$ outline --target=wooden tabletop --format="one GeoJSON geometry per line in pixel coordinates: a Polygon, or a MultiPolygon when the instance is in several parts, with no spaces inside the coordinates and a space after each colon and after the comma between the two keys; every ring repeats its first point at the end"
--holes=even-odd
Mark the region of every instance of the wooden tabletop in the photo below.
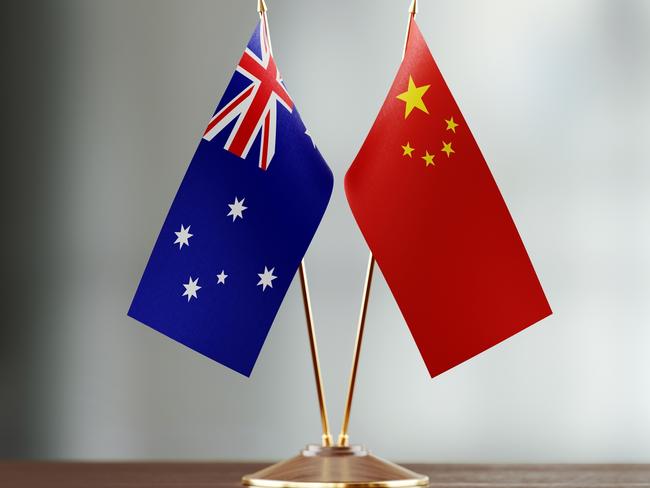
{"type": "MultiPolygon", "coordinates": [[[[241,487],[239,481],[242,475],[262,468],[265,464],[254,463],[180,462],[126,462],[113,463],[0,461],[0,487],[7,488],[205,488],[241,487]]],[[[596,465],[540,465],[413,464],[405,466],[416,471],[429,475],[432,487],[477,488],[533,487],[537,488],[612,487],[650,487],[650,465],[624,465],[620,464],[596,465]]]]}

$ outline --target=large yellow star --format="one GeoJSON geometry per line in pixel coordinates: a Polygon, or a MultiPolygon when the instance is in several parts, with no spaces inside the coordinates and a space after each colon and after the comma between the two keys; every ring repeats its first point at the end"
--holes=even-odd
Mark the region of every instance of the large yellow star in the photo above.
{"type": "Polygon", "coordinates": [[[428,149],[423,157],[422,155],[422,159],[425,160],[425,166],[427,167],[430,165],[435,165],[435,163],[433,161],[433,160],[435,156],[433,155],[428,153],[428,149]]]}
{"type": "Polygon", "coordinates": [[[451,153],[455,153],[455,152],[452,147],[452,143],[451,142],[447,143],[443,141],[443,147],[441,150],[441,151],[446,153],[448,158],[449,158],[451,153]]]}
{"type": "Polygon", "coordinates": [[[414,150],[414,148],[409,146],[411,145],[407,141],[406,145],[401,146],[403,150],[403,156],[409,156],[411,159],[412,157],[412,153],[414,150]]]}
{"type": "Polygon", "coordinates": [[[447,126],[446,130],[452,130],[455,134],[456,130],[456,127],[460,126],[454,121],[453,116],[448,120],[445,119],[446,124],[447,122],[447,126]]]}
{"type": "Polygon", "coordinates": [[[405,120],[414,108],[416,108],[428,114],[429,112],[422,99],[423,96],[430,87],[430,85],[425,85],[418,87],[415,84],[411,76],[409,74],[408,90],[398,95],[396,98],[406,103],[405,110],[405,120]]]}

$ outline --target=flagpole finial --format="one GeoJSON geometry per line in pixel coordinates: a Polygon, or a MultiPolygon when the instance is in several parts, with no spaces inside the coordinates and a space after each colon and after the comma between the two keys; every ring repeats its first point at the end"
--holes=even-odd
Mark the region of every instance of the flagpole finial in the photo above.
{"type": "Polygon", "coordinates": [[[412,0],[409,10],[410,14],[415,15],[417,12],[417,0],[412,0]]]}
{"type": "Polygon", "coordinates": [[[260,14],[264,14],[267,10],[267,8],[266,4],[264,0],[258,0],[258,3],[257,10],[260,14]]]}

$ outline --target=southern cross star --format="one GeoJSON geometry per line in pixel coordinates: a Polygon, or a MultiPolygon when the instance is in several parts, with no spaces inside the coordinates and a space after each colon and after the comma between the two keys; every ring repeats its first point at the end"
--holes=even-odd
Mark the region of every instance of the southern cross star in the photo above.
{"type": "Polygon", "coordinates": [[[234,222],[238,217],[243,219],[243,211],[249,207],[243,206],[245,198],[240,201],[236,196],[235,200],[232,204],[228,204],[230,211],[226,216],[232,216],[234,222]]]}
{"type": "Polygon", "coordinates": [[[217,275],[217,284],[225,284],[225,281],[228,276],[223,269],[220,274],[217,275]]]}
{"type": "Polygon", "coordinates": [[[190,275],[188,284],[183,284],[185,291],[181,296],[187,296],[188,303],[191,298],[197,298],[197,291],[203,287],[198,286],[198,278],[194,281],[190,275]]]}
{"type": "Polygon", "coordinates": [[[179,244],[179,250],[185,245],[189,246],[189,238],[193,237],[193,234],[189,233],[191,225],[186,228],[182,225],[180,231],[175,232],[177,238],[173,244],[179,244]]]}
{"type": "Polygon", "coordinates": [[[262,286],[264,292],[267,286],[272,288],[272,281],[278,277],[273,275],[273,274],[275,268],[271,268],[270,270],[265,266],[263,273],[259,274],[260,280],[257,284],[257,286],[262,286]]]}

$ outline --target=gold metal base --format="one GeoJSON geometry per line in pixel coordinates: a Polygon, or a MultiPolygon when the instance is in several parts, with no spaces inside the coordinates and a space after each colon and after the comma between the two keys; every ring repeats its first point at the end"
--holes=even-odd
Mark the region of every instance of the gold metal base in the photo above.
{"type": "Polygon", "coordinates": [[[299,455],[265,468],[255,473],[242,477],[242,485],[264,488],[407,488],[419,486],[428,486],[430,480],[427,476],[416,473],[391,462],[383,460],[371,454],[362,446],[357,445],[342,447],[324,447],[316,445],[308,445],[299,455]]]}

